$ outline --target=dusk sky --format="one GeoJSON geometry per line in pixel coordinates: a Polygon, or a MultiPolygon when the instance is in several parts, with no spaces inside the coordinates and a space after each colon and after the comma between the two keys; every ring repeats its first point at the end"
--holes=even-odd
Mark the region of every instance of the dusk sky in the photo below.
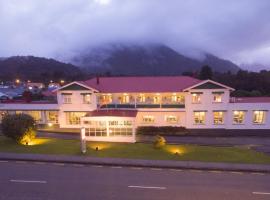
{"type": "Polygon", "coordinates": [[[223,58],[229,59],[238,64],[245,63],[258,63],[270,66],[270,0],[228,0],[224,1],[210,0],[0,0],[0,58],[15,55],[32,55],[58,58],[71,56],[79,50],[89,47],[93,47],[108,43],[163,43],[186,55],[196,56],[203,52],[208,52],[223,58]]]}

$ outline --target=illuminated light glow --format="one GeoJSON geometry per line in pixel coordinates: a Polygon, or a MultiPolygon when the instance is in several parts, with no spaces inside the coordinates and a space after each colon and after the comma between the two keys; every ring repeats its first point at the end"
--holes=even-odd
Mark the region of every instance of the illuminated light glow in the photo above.
{"type": "Polygon", "coordinates": [[[16,79],[15,81],[17,84],[20,83],[20,79],[16,79]]]}
{"type": "Polygon", "coordinates": [[[29,89],[32,90],[34,88],[31,86],[29,86],[29,89]]]}
{"type": "Polygon", "coordinates": [[[173,95],[176,95],[176,93],[173,93],[173,95]]]}
{"type": "Polygon", "coordinates": [[[94,0],[95,2],[101,5],[109,5],[110,4],[112,0],[94,0]]]}
{"type": "Polygon", "coordinates": [[[54,125],[52,123],[48,123],[48,126],[51,127],[54,125]]]}

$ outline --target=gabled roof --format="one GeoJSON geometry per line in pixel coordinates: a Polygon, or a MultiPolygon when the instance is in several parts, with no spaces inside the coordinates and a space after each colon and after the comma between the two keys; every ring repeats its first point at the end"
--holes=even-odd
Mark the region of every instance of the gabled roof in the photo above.
{"type": "Polygon", "coordinates": [[[167,92],[180,92],[187,88],[192,86],[201,82],[201,80],[186,76],[161,76],[157,77],[105,77],[93,78],[89,80],[82,82],[89,87],[94,88],[101,92],[106,93],[139,93],[154,92],[158,93],[167,92]]]}
{"type": "Polygon", "coordinates": [[[184,89],[184,91],[187,91],[191,89],[228,89],[232,91],[234,91],[234,89],[230,87],[220,83],[207,79],[209,80],[205,80],[193,85],[189,87],[184,89]]]}
{"type": "Polygon", "coordinates": [[[54,90],[52,91],[55,92],[59,90],[69,90],[69,89],[71,90],[76,89],[74,90],[78,90],[78,87],[74,88],[73,86],[76,85],[74,86],[78,86],[82,89],[79,90],[92,90],[96,92],[99,92],[94,88],[90,87],[86,84],[83,82],[73,81],[75,82],[72,82],[61,87],[54,90]],[[73,89],[72,88],[73,87],[73,89]]]}

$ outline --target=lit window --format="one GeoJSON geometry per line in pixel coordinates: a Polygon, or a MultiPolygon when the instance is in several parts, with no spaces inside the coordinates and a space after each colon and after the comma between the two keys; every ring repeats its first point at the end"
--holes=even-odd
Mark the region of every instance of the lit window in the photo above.
{"type": "Polygon", "coordinates": [[[153,103],[156,104],[160,104],[161,101],[160,94],[157,93],[156,96],[153,97],[153,103]]]}
{"type": "Polygon", "coordinates": [[[179,95],[173,94],[172,97],[172,102],[179,103],[183,103],[184,101],[184,97],[179,95]]]}
{"type": "Polygon", "coordinates": [[[243,111],[234,111],[233,114],[233,123],[236,124],[243,124],[244,122],[245,112],[243,111]]]}
{"type": "Polygon", "coordinates": [[[121,100],[122,100],[121,103],[126,104],[124,103],[129,103],[130,101],[130,96],[128,94],[124,94],[121,100]]]}
{"type": "Polygon", "coordinates": [[[140,94],[138,98],[138,99],[140,103],[144,103],[146,100],[146,98],[144,94],[140,94]]]}
{"type": "Polygon", "coordinates": [[[73,95],[69,94],[62,94],[63,99],[63,103],[66,104],[71,104],[71,96],[73,95]]]}
{"type": "Polygon", "coordinates": [[[192,93],[192,103],[200,103],[201,101],[201,94],[197,93],[192,93]]]}
{"type": "Polygon", "coordinates": [[[84,112],[67,112],[66,114],[67,124],[72,125],[79,125],[80,123],[81,117],[85,116],[86,113],[84,112]]]}
{"type": "Polygon", "coordinates": [[[83,103],[86,104],[90,104],[91,102],[91,94],[83,94],[83,103]]]}
{"type": "Polygon", "coordinates": [[[217,94],[219,93],[215,94],[214,93],[213,100],[215,103],[219,103],[222,102],[222,94],[217,94]]]}
{"type": "Polygon", "coordinates": [[[165,121],[168,123],[177,123],[178,121],[178,117],[174,115],[166,115],[165,117],[165,121]]]}
{"type": "Polygon", "coordinates": [[[58,121],[58,112],[56,111],[46,111],[46,116],[47,122],[52,123],[56,123],[57,125],[58,121]]]}
{"type": "Polygon", "coordinates": [[[256,124],[263,124],[265,121],[266,112],[264,111],[254,111],[253,114],[253,123],[256,124]]]}
{"type": "Polygon", "coordinates": [[[143,116],[142,120],[144,124],[145,123],[154,123],[155,119],[154,116],[150,116],[146,115],[148,116],[143,116]]]}
{"type": "Polygon", "coordinates": [[[224,112],[213,112],[214,120],[214,124],[217,125],[224,124],[224,112]]]}
{"type": "Polygon", "coordinates": [[[205,124],[205,117],[206,113],[205,112],[197,111],[195,112],[194,113],[194,123],[197,124],[205,124]]]}
{"type": "Polygon", "coordinates": [[[100,103],[103,104],[107,104],[112,103],[112,95],[110,94],[106,94],[108,95],[102,95],[100,99],[100,103]]]}

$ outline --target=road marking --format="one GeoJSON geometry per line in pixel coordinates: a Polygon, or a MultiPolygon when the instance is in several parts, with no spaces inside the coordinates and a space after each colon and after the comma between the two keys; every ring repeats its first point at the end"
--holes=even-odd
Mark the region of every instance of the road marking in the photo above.
{"type": "Polygon", "coordinates": [[[0,159],[0,163],[7,163],[9,161],[1,160],[0,159]]]}
{"type": "Polygon", "coordinates": [[[127,186],[130,188],[134,188],[147,189],[154,189],[165,190],[166,188],[167,187],[162,187],[148,186],[127,186]]]}
{"type": "Polygon", "coordinates": [[[79,167],[83,167],[85,165],[81,164],[72,164],[72,166],[79,167]]]}
{"type": "Polygon", "coordinates": [[[252,192],[252,194],[257,195],[270,195],[270,192],[252,192]]]}
{"type": "Polygon", "coordinates": [[[34,162],[34,164],[38,164],[41,165],[46,163],[44,162],[34,162]]]}
{"type": "Polygon", "coordinates": [[[216,173],[221,173],[221,171],[213,170],[207,172],[216,173]]]}
{"type": "Polygon", "coordinates": [[[62,163],[53,163],[53,165],[60,166],[64,166],[66,164],[62,163]]]}
{"type": "Polygon", "coordinates": [[[32,180],[21,180],[11,179],[10,182],[26,183],[39,183],[44,184],[48,182],[46,181],[32,180]]]}
{"type": "Polygon", "coordinates": [[[28,162],[25,161],[15,161],[15,163],[24,164],[28,162]]]}
{"type": "Polygon", "coordinates": [[[136,167],[131,167],[131,169],[138,170],[142,170],[144,168],[136,167]]]}
{"type": "Polygon", "coordinates": [[[121,166],[112,166],[110,167],[116,169],[123,168],[121,166]]]}
{"type": "Polygon", "coordinates": [[[199,170],[188,170],[191,172],[201,173],[203,171],[199,170]]]}
{"type": "Polygon", "coordinates": [[[159,168],[151,168],[149,169],[159,171],[163,169],[159,168]]]}
{"type": "Polygon", "coordinates": [[[178,169],[170,169],[168,170],[173,171],[182,172],[184,170],[178,169]]]}
{"type": "Polygon", "coordinates": [[[237,174],[241,175],[245,173],[242,172],[233,171],[229,173],[233,174],[237,174]]]}
{"type": "Polygon", "coordinates": [[[102,168],[104,166],[100,165],[91,165],[91,167],[102,168]]]}

